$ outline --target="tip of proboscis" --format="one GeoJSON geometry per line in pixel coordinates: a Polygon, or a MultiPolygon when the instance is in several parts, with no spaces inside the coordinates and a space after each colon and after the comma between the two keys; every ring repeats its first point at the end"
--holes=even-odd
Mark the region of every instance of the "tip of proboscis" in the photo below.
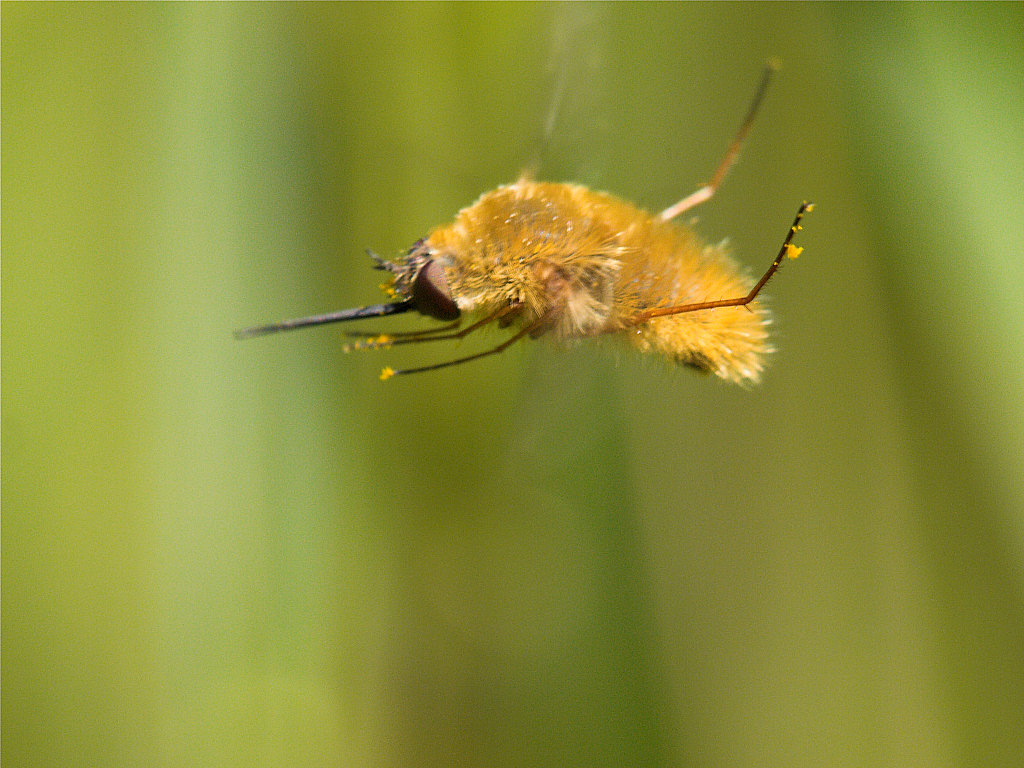
{"type": "Polygon", "coordinates": [[[281,329],[274,326],[259,326],[235,330],[232,336],[237,340],[243,340],[269,334],[281,329]]]}

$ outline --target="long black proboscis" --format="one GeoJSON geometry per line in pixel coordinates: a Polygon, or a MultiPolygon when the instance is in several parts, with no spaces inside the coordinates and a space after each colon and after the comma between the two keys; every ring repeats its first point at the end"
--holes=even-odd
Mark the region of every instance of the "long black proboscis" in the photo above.
{"type": "Polygon", "coordinates": [[[234,334],[237,339],[249,338],[306,327],[371,317],[378,317],[402,313],[413,309],[413,304],[411,300],[391,303],[372,305],[294,319],[238,330],[234,334]]]}

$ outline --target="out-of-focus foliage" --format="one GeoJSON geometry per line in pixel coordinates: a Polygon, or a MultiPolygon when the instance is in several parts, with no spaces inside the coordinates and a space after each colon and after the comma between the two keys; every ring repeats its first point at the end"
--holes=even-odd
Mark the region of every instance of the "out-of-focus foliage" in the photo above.
{"type": "Polygon", "coordinates": [[[2,756],[5,766],[195,766],[1008,765],[1019,759],[1024,720],[1024,122],[1023,5],[549,5],[4,4],[2,14],[2,756]],[[475,350],[480,341],[344,355],[335,329],[237,343],[230,330],[256,322],[380,300],[363,248],[391,256],[539,156],[542,177],[584,182],[658,209],[706,180],[742,116],[764,61],[775,55],[784,63],[738,165],[694,226],[711,242],[725,238],[753,273],[768,263],[801,199],[819,203],[800,236],[806,251],[770,284],[778,352],[761,388],[745,392],[600,343],[561,349],[536,341],[473,365],[379,384],[380,369],[475,350]],[[551,132],[542,136],[560,72],[566,88],[551,132]]]}

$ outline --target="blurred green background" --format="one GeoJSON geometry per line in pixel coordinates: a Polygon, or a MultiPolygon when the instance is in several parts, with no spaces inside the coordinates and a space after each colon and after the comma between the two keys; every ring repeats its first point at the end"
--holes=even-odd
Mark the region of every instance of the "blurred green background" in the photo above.
{"type": "Polygon", "coordinates": [[[1024,764],[1024,448],[1024,5],[380,5],[4,4],[2,8],[2,759],[5,766],[623,766],[999,766],[1024,764]],[[379,368],[430,362],[480,344],[344,354],[332,328],[240,343],[230,333],[243,325],[380,300],[364,247],[391,257],[535,158],[559,70],[566,94],[543,153],[542,178],[581,181],[658,210],[706,180],[739,123],[766,59],[784,62],[741,160],[695,226],[711,242],[727,237],[752,272],[764,268],[803,198],[819,203],[799,238],[806,251],[769,285],[778,351],[761,386],[748,392],[603,344],[528,343],[476,364],[380,384],[379,368]]]}

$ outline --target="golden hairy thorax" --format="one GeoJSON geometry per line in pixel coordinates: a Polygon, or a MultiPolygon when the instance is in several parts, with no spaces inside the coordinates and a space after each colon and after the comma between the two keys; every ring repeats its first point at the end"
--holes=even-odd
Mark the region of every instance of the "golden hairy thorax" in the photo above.
{"type": "Polygon", "coordinates": [[[453,223],[434,230],[422,244],[434,261],[442,266],[460,311],[489,315],[508,307],[516,308],[503,322],[538,327],[533,336],[548,331],[562,340],[622,331],[640,351],[656,351],[676,361],[736,382],[756,382],[770,350],[767,339],[768,312],[758,300],[744,306],[719,308],[652,318],[635,325],[635,317],[644,310],[729,298],[746,294],[752,285],[719,247],[706,246],[688,229],[652,215],[610,195],[575,185],[521,180],[488,193],[458,213],[453,223]]]}

